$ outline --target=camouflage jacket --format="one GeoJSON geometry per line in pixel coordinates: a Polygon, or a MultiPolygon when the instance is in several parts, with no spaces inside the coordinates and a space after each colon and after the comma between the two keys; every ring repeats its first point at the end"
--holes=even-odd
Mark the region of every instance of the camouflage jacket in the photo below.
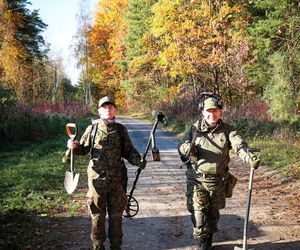
{"type": "Polygon", "coordinates": [[[179,153],[183,155],[187,154],[189,148],[192,140],[194,131],[197,133],[194,145],[189,156],[192,163],[192,168],[188,169],[187,173],[188,177],[195,178],[199,177],[200,174],[208,174],[224,176],[224,175],[228,170],[228,164],[230,160],[229,153],[231,149],[245,162],[249,162],[250,157],[247,151],[248,146],[242,137],[238,133],[237,131],[227,124],[219,120],[217,126],[212,129],[208,128],[203,118],[202,122],[198,121],[192,125],[189,135],[189,139],[182,144],[179,148],[179,153]]]}
{"type": "Polygon", "coordinates": [[[114,123],[109,123],[99,118],[96,134],[92,143],[91,137],[92,125],[87,127],[78,144],[78,147],[74,150],[74,154],[85,155],[93,148],[90,161],[88,167],[88,174],[89,178],[94,179],[103,178],[107,175],[112,178],[116,178],[124,176],[124,171],[126,171],[125,165],[122,158],[128,159],[126,160],[133,165],[138,165],[141,160],[141,157],[138,151],[134,148],[127,131],[126,127],[121,124],[113,122],[114,123]]]}

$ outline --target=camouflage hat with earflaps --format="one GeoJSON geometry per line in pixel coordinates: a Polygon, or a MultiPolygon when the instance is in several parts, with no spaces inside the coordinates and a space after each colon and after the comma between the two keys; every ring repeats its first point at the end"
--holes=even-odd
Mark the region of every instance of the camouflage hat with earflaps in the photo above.
{"type": "Polygon", "coordinates": [[[115,101],[112,97],[108,96],[105,96],[103,97],[99,100],[98,107],[100,107],[105,103],[110,103],[114,105],[115,106],[116,106],[115,101]]]}

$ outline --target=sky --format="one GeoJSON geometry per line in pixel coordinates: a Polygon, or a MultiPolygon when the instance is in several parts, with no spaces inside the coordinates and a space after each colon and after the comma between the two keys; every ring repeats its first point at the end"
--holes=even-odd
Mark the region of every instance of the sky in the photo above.
{"type": "MultiPolygon", "coordinates": [[[[80,0],[28,0],[31,2],[31,6],[28,6],[29,9],[34,9],[39,10],[39,15],[44,23],[48,25],[46,31],[42,33],[43,36],[46,43],[51,43],[50,49],[51,49],[50,55],[56,58],[63,58],[64,67],[67,75],[71,80],[73,85],[76,84],[79,76],[80,70],[76,68],[76,59],[72,55],[72,49],[70,48],[72,40],[72,38],[75,34],[77,29],[77,25],[76,16],[79,12],[79,6],[80,0]]],[[[97,3],[97,0],[89,0],[90,9],[92,13],[97,3]]]]}

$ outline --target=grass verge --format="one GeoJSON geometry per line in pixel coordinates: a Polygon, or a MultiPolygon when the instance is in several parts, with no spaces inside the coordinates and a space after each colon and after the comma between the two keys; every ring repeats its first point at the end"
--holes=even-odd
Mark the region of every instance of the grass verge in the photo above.
{"type": "MultiPolygon", "coordinates": [[[[47,231],[51,230],[49,225],[55,225],[63,218],[58,218],[57,215],[62,215],[68,217],[76,214],[80,207],[73,201],[84,194],[79,193],[69,196],[64,189],[64,181],[65,171],[70,167],[62,162],[62,157],[64,156],[66,148],[66,142],[68,138],[64,127],[62,127],[54,138],[47,140],[42,143],[34,144],[27,143],[14,148],[10,146],[8,151],[0,151],[0,174],[1,178],[0,187],[0,249],[46,249],[49,242],[53,247],[55,239],[49,238],[47,231]]],[[[76,157],[76,171],[81,173],[81,182],[86,182],[86,169],[78,166],[86,166],[85,157],[79,158],[76,157]]],[[[90,123],[90,118],[73,121],[79,124],[79,137],[84,132],[84,128],[90,123]]],[[[59,244],[59,238],[57,238],[57,244],[59,244]]]]}

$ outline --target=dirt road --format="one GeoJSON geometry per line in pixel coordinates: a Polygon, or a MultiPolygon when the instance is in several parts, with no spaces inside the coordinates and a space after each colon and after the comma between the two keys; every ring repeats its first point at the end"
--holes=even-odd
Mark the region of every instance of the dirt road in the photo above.
{"type": "MultiPolygon", "coordinates": [[[[161,162],[152,162],[150,153],[147,158],[148,162],[146,169],[141,174],[134,195],[138,202],[140,207],[138,214],[132,218],[124,218],[123,222],[124,240],[123,249],[151,250],[170,249],[197,249],[196,244],[192,237],[192,227],[190,216],[185,207],[185,169],[180,169],[181,162],[178,157],[177,148],[178,141],[174,137],[158,128],[156,135],[157,145],[160,151],[161,162]]],[[[275,172],[263,166],[255,172],[248,236],[248,245],[257,250],[300,249],[300,195],[299,182],[281,177],[275,172]]],[[[249,168],[238,159],[233,157],[230,167],[232,172],[240,179],[234,191],[233,198],[227,200],[227,207],[221,211],[221,217],[219,225],[219,232],[214,235],[214,249],[233,249],[235,245],[241,247],[243,234],[244,211],[248,184],[249,168]]],[[[69,218],[60,226],[61,234],[57,237],[63,237],[61,248],[66,249],[92,249],[89,237],[90,227],[90,221],[85,204],[85,197],[78,197],[82,205],[81,213],[74,217],[69,218]]],[[[142,120],[122,117],[118,120],[127,127],[135,146],[142,152],[147,142],[152,125],[142,120]]],[[[136,168],[127,164],[129,171],[128,193],[130,191],[135,174],[136,168]]],[[[81,188],[85,191],[86,185],[81,188]]],[[[69,216],[65,214],[60,216],[69,216]]]]}

